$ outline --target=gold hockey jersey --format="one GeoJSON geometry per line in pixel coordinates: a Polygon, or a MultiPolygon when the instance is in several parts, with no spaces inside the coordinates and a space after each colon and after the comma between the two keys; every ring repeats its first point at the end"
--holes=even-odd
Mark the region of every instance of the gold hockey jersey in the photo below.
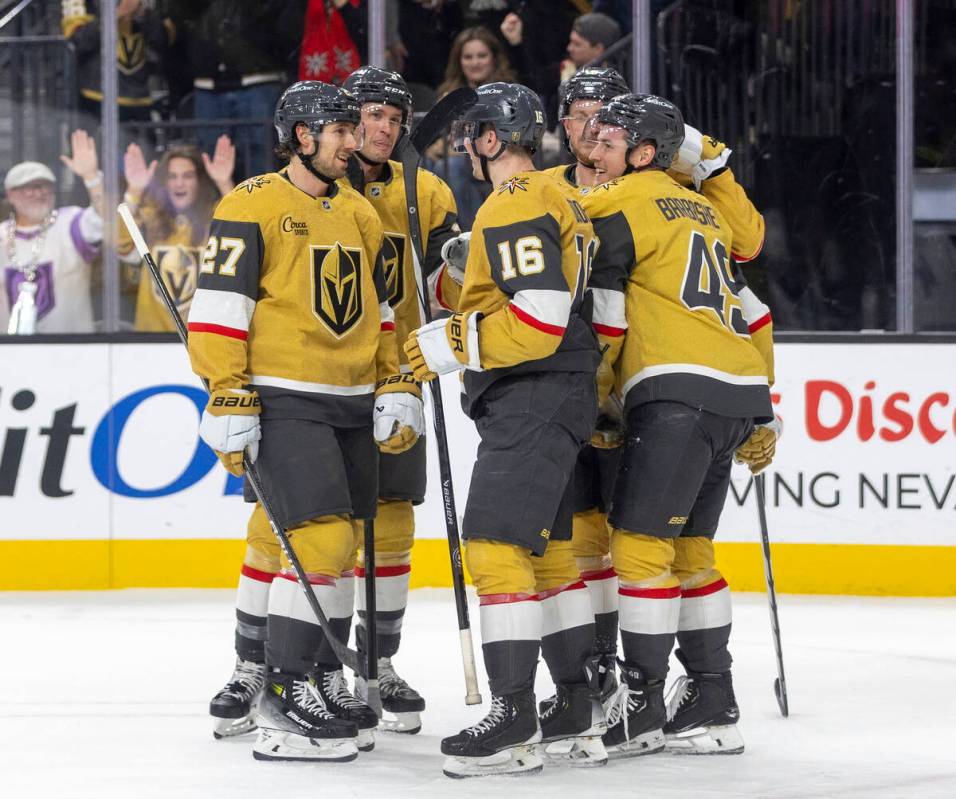
{"type": "Polygon", "coordinates": [[[275,417],[310,418],[341,426],[359,426],[370,422],[376,381],[398,372],[398,358],[393,313],[388,305],[382,256],[383,229],[379,218],[367,201],[350,188],[332,185],[328,196],[313,198],[295,186],[284,171],[248,179],[220,201],[212,221],[209,241],[201,258],[198,286],[189,316],[189,351],[194,371],[209,380],[210,389],[254,387],[262,397],[263,413],[275,417]]]}
{"type": "MultiPolygon", "coordinates": [[[[397,341],[404,342],[410,333],[425,323],[420,316],[416,279],[409,230],[406,197],[403,180],[403,168],[400,162],[390,160],[385,164],[380,179],[356,186],[377,212],[384,228],[383,255],[388,302],[394,312],[397,341]]],[[[417,176],[418,205],[424,258],[423,269],[425,279],[442,266],[441,249],[443,244],[458,233],[456,204],[450,189],[445,182],[430,172],[419,168],[417,176]]],[[[407,364],[407,356],[400,346],[400,363],[407,364]]],[[[338,181],[343,186],[352,187],[347,178],[338,181]]]]}
{"type": "Polygon", "coordinates": [[[595,371],[600,359],[596,340],[582,312],[584,293],[597,244],[591,223],[578,202],[572,198],[548,176],[533,171],[518,173],[493,191],[480,208],[475,219],[458,310],[483,314],[478,324],[479,355],[482,371],[464,372],[465,409],[469,414],[485,389],[504,375],[538,371],[595,371]]]}
{"type": "MultiPolygon", "coordinates": [[[[184,215],[176,216],[170,233],[157,242],[153,232],[156,227],[153,209],[140,207],[135,216],[150,246],[150,252],[183,319],[188,318],[192,298],[196,290],[200,259],[204,248],[193,244],[193,221],[184,215]]],[[[147,267],[141,264],[141,260],[124,225],[119,225],[118,243],[117,247],[121,260],[135,264],[138,285],[135,311],[134,330],[146,332],[176,332],[174,324],[147,267]]],[[[204,240],[206,231],[202,230],[204,240]]]]}
{"type": "Polygon", "coordinates": [[[608,364],[613,364],[617,389],[628,408],[647,401],[673,400],[729,417],[771,418],[767,365],[752,340],[730,254],[733,244],[731,227],[718,210],[704,197],[678,184],[662,170],[650,170],[631,174],[600,186],[580,190],[583,204],[601,241],[590,284],[594,296],[595,320],[602,319],[610,329],[602,336],[608,364]]]}

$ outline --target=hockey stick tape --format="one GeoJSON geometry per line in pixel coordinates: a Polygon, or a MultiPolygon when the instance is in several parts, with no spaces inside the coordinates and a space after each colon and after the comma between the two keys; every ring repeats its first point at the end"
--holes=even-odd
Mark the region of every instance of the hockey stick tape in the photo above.
{"type": "Polygon", "coordinates": [[[129,208],[124,202],[118,205],[118,212],[124,223],[133,241],[135,247],[137,251],[144,260],[149,256],[149,249],[129,208]]]}

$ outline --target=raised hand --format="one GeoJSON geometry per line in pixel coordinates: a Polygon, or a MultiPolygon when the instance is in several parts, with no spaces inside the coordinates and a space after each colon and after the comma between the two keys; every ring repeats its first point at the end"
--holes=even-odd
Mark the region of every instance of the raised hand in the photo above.
{"type": "Polygon", "coordinates": [[[234,186],[232,179],[236,157],[236,149],[227,135],[223,134],[217,140],[213,156],[211,160],[205,152],[202,153],[202,160],[207,173],[219,189],[221,194],[231,191],[234,186]]]}
{"type": "Polygon", "coordinates": [[[151,182],[158,166],[158,162],[154,160],[147,166],[142,149],[136,143],[130,143],[124,155],[124,171],[129,189],[136,194],[142,194],[151,182]]]}
{"type": "Polygon", "coordinates": [[[75,174],[85,181],[95,181],[99,174],[98,160],[95,141],[85,130],[77,129],[71,133],[71,145],[72,157],[65,155],[60,156],[61,161],[75,174]]]}

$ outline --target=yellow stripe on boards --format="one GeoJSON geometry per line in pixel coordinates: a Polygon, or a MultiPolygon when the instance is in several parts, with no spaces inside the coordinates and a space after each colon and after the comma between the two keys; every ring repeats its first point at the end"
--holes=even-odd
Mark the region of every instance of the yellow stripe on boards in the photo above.
{"type": "MultiPolygon", "coordinates": [[[[36,540],[0,541],[0,590],[93,590],[139,587],[235,588],[246,542],[239,539],[185,539],[181,540],[36,540]]],[[[956,596],[956,547],[887,545],[774,544],[772,550],[777,590],[784,593],[877,595],[886,596],[956,596]]],[[[764,591],[763,566],[759,543],[716,543],[716,565],[735,591],[764,591]]],[[[444,539],[418,539],[412,552],[411,587],[450,587],[451,575],[447,545],[444,539]]]]}

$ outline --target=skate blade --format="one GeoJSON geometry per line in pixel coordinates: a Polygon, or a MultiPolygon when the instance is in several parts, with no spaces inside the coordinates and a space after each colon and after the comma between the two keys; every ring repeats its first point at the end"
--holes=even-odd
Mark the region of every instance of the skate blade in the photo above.
{"type": "Polygon", "coordinates": [[[231,719],[213,717],[214,721],[213,737],[217,740],[242,736],[258,729],[254,714],[250,714],[239,718],[231,719]]]}
{"type": "Polygon", "coordinates": [[[608,753],[599,734],[565,739],[542,744],[541,748],[544,759],[550,763],[568,765],[578,768],[597,767],[606,765],[608,761],[608,753]]]}
{"type": "Polygon", "coordinates": [[[725,725],[721,726],[699,727],[680,733],[666,735],[666,751],[673,754],[708,755],[722,755],[739,754],[743,752],[745,748],[743,739],[735,725],[725,725]]]}
{"type": "Polygon", "coordinates": [[[390,713],[386,710],[379,722],[379,729],[386,732],[411,735],[418,733],[421,729],[421,716],[419,712],[390,713]]]}
{"type": "Polygon", "coordinates": [[[534,749],[538,748],[533,744],[526,744],[506,749],[486,757],[447,757],[443,765],[443,774],[454,779],[500,775],[521,776],[542,772],[544,762],[534,749]]]}
{"type": "Polygon", "coordinates": [[[289,732],[260,728],[259,735],[253,747],[254,759],[266,761],[311,761],[346,762],[356,759],[358,752],[353,739],[315,739],[289,732]]]}
{"type": "Polygon", "coordinates": [[[665,736],[660,728],[637,736],[621,744],[606,746],[609,759],[622,759],[652,754],[662,751],[665,747],[665,736]]]}
{"type": "Polygon", "coordinates": [[[375,733],[376,727],[364,730],[360,729],[355,740],[355,744],[358,750],[362,752],[369,752],[375,749],[375,733]]]}

